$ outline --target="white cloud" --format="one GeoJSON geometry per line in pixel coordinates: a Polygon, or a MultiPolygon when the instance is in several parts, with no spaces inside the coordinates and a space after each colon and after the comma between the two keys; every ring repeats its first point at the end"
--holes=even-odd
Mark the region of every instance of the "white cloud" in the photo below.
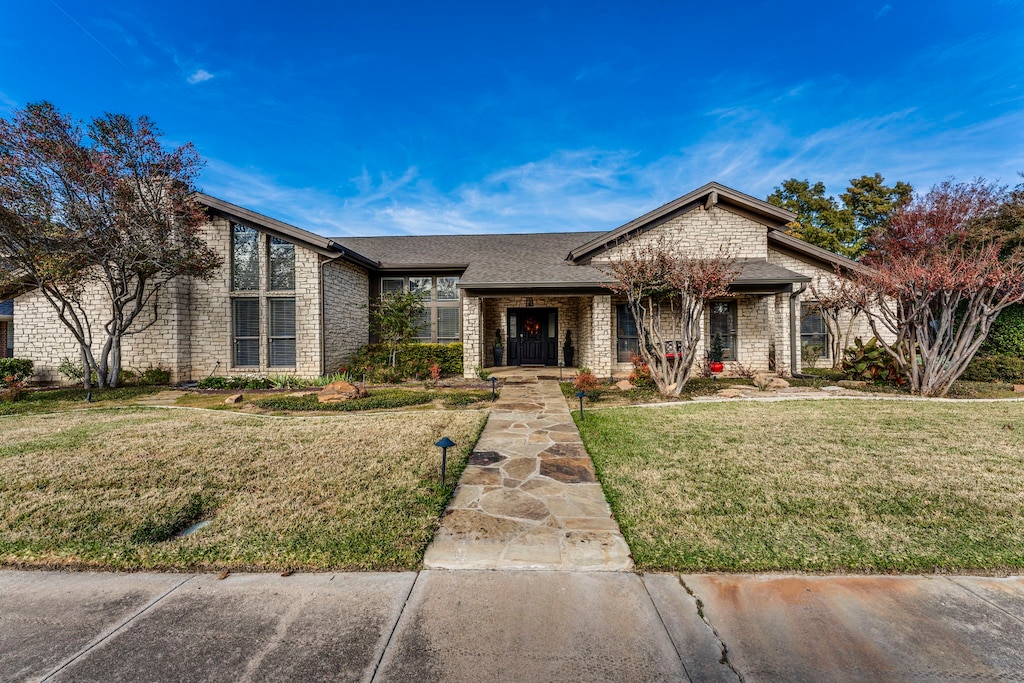
{"type": "Polygon", "coordinates": [[[214,78],[214,74],[209,72],[204,69],[200,68],[187,77],[188,84],[196,84],[204,82],[214,78]]]}
{"type": "Polygon", "coordinates": [[[886,4],[876,12],[875,17],[874,15],[875,20],[880,19],[890,12],[892,8],[889,4],[886,4]]]}

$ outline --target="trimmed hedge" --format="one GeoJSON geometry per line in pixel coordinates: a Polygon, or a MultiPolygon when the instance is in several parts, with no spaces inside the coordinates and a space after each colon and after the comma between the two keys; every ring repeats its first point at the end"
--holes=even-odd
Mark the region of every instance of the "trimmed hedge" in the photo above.
{"type": "Polygon", "coordinates": [[[959,379],[966,381],[989,382],[1024,383],[1024,358],[1015,355],[1007,354],[988,355],[984,356],[979,354],[973,359],[959,379]]]}
{"type": "Polygon", "coordinates": [[[461,376],[463,372],[463,343],[458,342],[447,344],[423,343],[404,344],[399,347],[396,368],[390,368],[389,350],[386,345],[376,344],[365,346],[357,353],[350,368],[345,368],[357,377],[363,374],[373,381],[396,381],[416,377],[425,378],[429,376],[430,367],[436,362],[443,376],[461,376]]]}
{"type": "Polygon", "coordinates": [[[6,386],[8,382],[8,378],[13,378],[11,382],[19,382],[27,379],[31,377],[33,373],[33,361],[28,359],[10,358],[0,358],[0,387],[6,386]]]}
{"type": "Polygon", "coordinates": [[[254,404],[262,408],[277,410],[312,411],[356,411],[408,407],[432,402],[436,397],[432,392],[421,392],[395,389],[391,390],[383,389],[375,391],[367,397],[334,403],[319,403],[317,395],[313,394],[299,397],[291,396],[273,396],[255,400],[254,404]]]}
{"type": "Polygon", "coordinates": [[[992,357],[1007,354],[1020,358],[1024,356],[1024,304],[1010,306],[1002,311],[993,323],[988,336],[979,350],[978,355],[992,357]]]}

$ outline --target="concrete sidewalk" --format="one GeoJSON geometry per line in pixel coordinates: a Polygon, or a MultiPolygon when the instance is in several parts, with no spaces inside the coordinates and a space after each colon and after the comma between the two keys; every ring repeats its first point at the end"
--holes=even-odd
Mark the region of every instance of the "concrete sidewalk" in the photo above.
{"type": "Polygon", "coordinates": [[[221,581],[215,575],[30,572],[0,571],[0,681],[314,681],[703,681],[1024,680],[1024,578],[729,575],[638,575],[622,572],[470,571],[427,570],[416,574],[234,574],[221,581]]]}

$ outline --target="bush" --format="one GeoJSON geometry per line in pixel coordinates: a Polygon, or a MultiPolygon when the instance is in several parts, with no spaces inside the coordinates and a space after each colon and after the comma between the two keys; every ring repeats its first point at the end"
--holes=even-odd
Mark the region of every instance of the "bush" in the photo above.
{"type": "Polygon", "coordinates": [[[959,379],[966,381],[987,382],[1024,383],[1024,358],[1009,354],[995,354],[986,356],[978,355],[973,359],[959,379]]]}
{"type": "Polygon", "coordinates": [[[8,358],[0,358],[0,388],[9,386],[16,383],[21,383],[30,378],[33,373],[33,361],[28,359],[8,358]]]}
{"type": "Polygon", "coordinates": [[[437,397],[434,392],[380,389],[364,398],[334,403],[320,403],[316,394],[298,397],[292,396],[272,396],[259,399],[253,402],[258,407],[275,410],[314,411],[355,411],[397,408],[430,403],[437,397]]]}
{"type": "Polygon", "coordinates": [[[899,371],[895,361],[878,342],[877,338],[872,337],[865,345],[858,336],[854,341],[854,345],[846,349],[842,365],[842,369],[848,378],[856,380],[881,381],[886,381],[904,384],[908,381],[899,371]]]}
{"type": "Polygon", "coordinates": [[[1024,357],[1024,303],[1006,308],[1001,312],[993,323],[988,336],[978,352],[979,356],[993,357],[1005,355],[1015,356],[1019,358],[1024,357]]]}
{"type": "Polygon", "coordinates": [[[442,394],[444,404],[449,407],[465,407],[477,403],[491,400],[491,390],[465,390],[456,392],[442,394]]]}
{"type": "Polygon", "coordinates": [[[639,354],[632,354],[631,361],[634,368],[629,377],[630,383],[637,389],[651,390],[657,388],[656,384],[652,378],[650,373],[650,369],[639,354]]]}
{"type": "Polygon", "coordinates": [[[198,389],[231,389],[235,390],[244,389],[253,390],[270,389],[275,388],[275,384],[273,380],[265,377],[253,376],[223,377],[213,376],[204,379],[198,383],[198,389]]]}
{"type": "Polygon", "coordinates": [[[149,367],[138,374],[138,382],[142,385],[169,385],[171,376],[170,370],[159,367],[149,367]]]}
{"type": "Polygon", "coordinates": [[[364,372],[368,380],[376,382],[395,382],[416,377],[424,379],[430,375],[432,365],[436,364],[442,376],[461,375],[463,371],[463,346],[461,342],[447,344],[421,343],[404,344],[399,347],[397,358],[397,367],[391,368],[387,345],[377,344],[365,346],[357,353],[349,369],[355,377],[360,377],[364,372]]]}

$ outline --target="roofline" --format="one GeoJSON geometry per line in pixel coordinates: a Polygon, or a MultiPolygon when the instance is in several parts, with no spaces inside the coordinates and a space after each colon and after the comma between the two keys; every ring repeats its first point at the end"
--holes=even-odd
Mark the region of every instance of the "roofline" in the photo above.
{"type": "Polygon", "coordinates": [[[345,259],[371,269],[379,269],[379,263],[345,247],[332,239],[321,236],[237,205],[201,192],[196,192],[194,196],[202,204],[210,209],[246,224],[252,224],[269,232],[299,243],[325,256],[345,259]]]}
{"type": "Polygon", "coordinates": [[[600,288],[607,288],[607,286],[614,283],[614,279],[604,281],[580,282],[561,281],[557,282],[530,283],[522,282],[488,283],[466,283],[462,281],[457,285],[459,289],[467,289],[471,290],[480,289],[512,289],[516,288],[545,289],[600,288]]]}
{"type": "Polygon", "coordinates": [[[641,230],[651,224],[659,221],[676,212],[696,208],[702,199],[706,208],[723,202],[735,205],[780,225],[784,225],[796,219],[796,214],[713,181],[651,211],[572,250],[566,260],[575,261],[616,241],[634,230],[641,230]]]}
{"type": "Polygon", "coordinates": [[[858,262],[807,242],[777,229],[770,229],[768,233],[768,240],[791,250],[819,261],[825,262],[844,269],[857,272],[869,271],[868,267],[858,262]]]}

